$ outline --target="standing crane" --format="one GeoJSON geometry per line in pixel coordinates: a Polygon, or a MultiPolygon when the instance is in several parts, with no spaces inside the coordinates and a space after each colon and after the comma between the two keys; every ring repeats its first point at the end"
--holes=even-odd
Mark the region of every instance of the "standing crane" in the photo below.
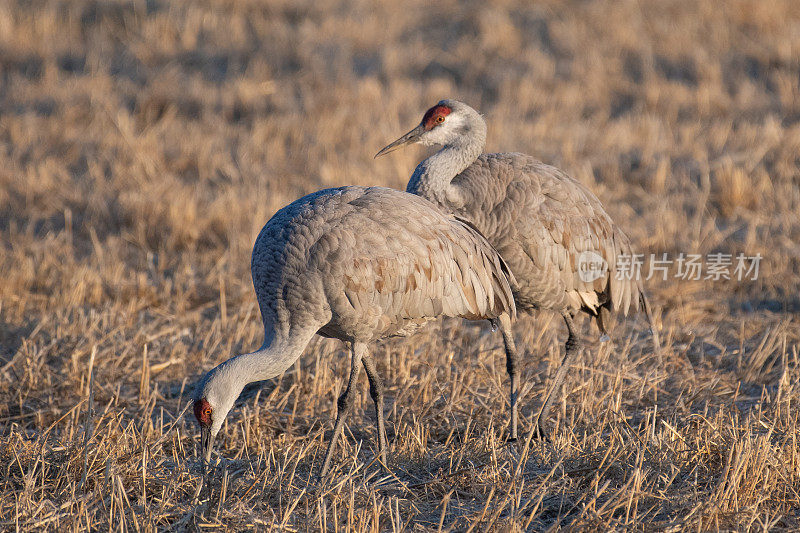
{"type": "Polygon", "coordinates": [[[348,384],[339,399],[337,417],[320,476],[327,474],[336,444],[354,400],[353,394],[362,363],[366,371],[376,414],[378,451],[386,465],[386,443],[383,407],[383,383],[368,352],[367,344],[380,338],[409,335],[439,315],[477,320],[514,316],[516,312],[511,287],[512,275],[502,258],[474,228],[418,196],[386,188],[344,187],[324,190],[303,197],[278,211],[261,230],[252,252],[251,272],[265,331],[263,345],[257,351],[232,357],[207,373],[196,387],[193,408],[201,429],[201,443],[205,462],[209,462],[215,438],[226,416],[246,384],[282,375],[300,356],[315,333],[349,343],[351,362],[348,384]]]}
{"type": "MultiPolygon", "coordinates": [[[[659,345],[656,330],[652,323],[649,306],[639,279],[619,279],[615,276],[618,256],[632,254],[631,242],[604,210],[598,198],[578,181],[556,168],[521,153],[483,154],[487,129],[483,117],[470,106],[456,100],[442,100],[425,113],[419,125],[378,152],[375,158],[408,144],[442,145],[440,150],[417,166],[407,186],[407,191],[426,198],[474,225],[489,241],[508,264],[516,280],[512,285],[517,308],[529,312],[544,308],[560,313],[568,328],[565,355],[539,412],[536,429],[541,437],[555,396],[580,350],[581,342],[573,321],[577,312],[582,311],[594,317],[601,332],[606,335],[610,312],[616,310],[626,315],[630,306],[643,308],[649,320],[657,352],[659,345]]],[[[517,439],[518,358],[508,317],[500,317],[510,379],[511,440],[517,439]]]]}

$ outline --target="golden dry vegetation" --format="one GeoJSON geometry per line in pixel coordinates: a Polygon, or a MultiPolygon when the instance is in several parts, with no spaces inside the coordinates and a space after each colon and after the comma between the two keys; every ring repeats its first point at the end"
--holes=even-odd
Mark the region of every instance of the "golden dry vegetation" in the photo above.
{"type": "MultiPolygon", "coordinates": [[[[797,530],[800,521],[800,5],[796,0],[640,0],[376,2],[323,0],[215,1],[7,0],[0,7],[0,529],[100,530],[214,529],[402,531],[435,530],[797,530]],[[249,275],[250,250],[258,231],[275,210],[307,192],[344,184],[378,184],[402,189],[424,151],[412,148],[375,161],[372,154],[415,124],[425,109],[443,97],[463,99],[482,111],[490,122],[488,150],[526,152],[565,169],[591,188],[643,253],[743,253],[764,256],[758,281],[648,281],[662,329],[663,353],[656,356],[641,320],[618,322],[613,343],[600,343],[587,322],[581,327],[591,341],[567,383],[555,416],[553,441],[505,444],[507,380],[501,338],[487,326],[446,319],[411,338],[382,343],[373,349],[386,384],[392,457],[388,471],[376,466],[372,409],[364,381],[332,478],[322,484],[316,477],[349,362],[339,343],[318,339],[284,377],[247,388],[217,439],[220,460],[209,493],[194,501],[199,475],[197,427],[185,409],[195,380],[215,363],[261,344],[261,325],[249,275]]],[[[514,332],[524,349],[522,426],[526,434],[562,353],[565,330],[558,319],[545,313],[519,319],[514,332]]]]}

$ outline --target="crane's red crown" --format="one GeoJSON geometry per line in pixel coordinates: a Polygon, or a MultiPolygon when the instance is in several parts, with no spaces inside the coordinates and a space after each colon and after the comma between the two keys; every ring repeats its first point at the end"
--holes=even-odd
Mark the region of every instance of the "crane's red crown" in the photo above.
{"type": "Polygon", "coordinates": [[[211,419],[212,409],[208,401],[204,398],[195,401],[193,407],[195,416],[201,426],[210,426],[212,422],[211,423],[211,419]]]}
{"type": "Polygon", "coordinates": [[[439,104],[429,109],[423,117],[422,122],[426,131],[429,131],[436,126],[444,121],[445,117],[451,113],[452,109],[448,106],[439,104]]]}

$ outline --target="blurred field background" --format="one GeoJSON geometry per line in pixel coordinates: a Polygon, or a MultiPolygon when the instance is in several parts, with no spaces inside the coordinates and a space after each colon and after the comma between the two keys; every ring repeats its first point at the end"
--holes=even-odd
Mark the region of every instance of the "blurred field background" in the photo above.
{"type": "MultiPolygon", "coordinates": [[[[8,0],[0,6],[0,530],[96,530],[211,529],[404,531],[439,530],[797,530],[800,521],[800,3],[793,0],[592,0],[521,2],[164,1],[8,0]],[[233,354],[258,348],[263,333],[249,274],[250,252],[258,230],[279,207],[317,188],[349,184],[403,187],[425,149],[414,147],[374,161],[374,152],[415,125],[426,108],[447,96],[477,107],[489,121],[488,151],[525,151],[568,171],[592,189],[642,253],[760,253],[763,257],[758,281],[649,281],[665,347],[659,362],[642,321],[622,321],[608,344],[584,323],[590,342],[562,393],[552,442],[505,445],[507,379],[501,338],[486,325],[446,320],[409,339],[375,345],[375,358],[386,381],[391,473],[376,467],[372,410],[365,377],[332,480],[321,484],[316,478],[349,363],[339,343],[318,339],[284,377],[248,388],[217,439],[221,459],[207,500],[192,501],[199,478],[196,426],[186,403],[200,374],[233,354]],[[89,375],[94,369],[93,412],[87,429],[89,375]]],[[[564,326],[544,313],[520,319],[514,329],[524,354],[522,428],[527,433],[563,350],[564,326]]]]}

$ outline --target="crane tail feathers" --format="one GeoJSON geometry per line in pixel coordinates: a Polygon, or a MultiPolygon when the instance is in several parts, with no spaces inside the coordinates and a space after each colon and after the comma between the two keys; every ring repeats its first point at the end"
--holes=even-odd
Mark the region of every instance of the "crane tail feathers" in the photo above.
{"type": "Polygon", "coordinates": [[[490,306],[486,311],[496,316],[507,313],[514,319],[516,318],[516,307],[512,289],[512,285],[516,284],[516,280],[507,263],[493,247],[476,226],[466,219],[453,215],[454,219],[478,238],[479,245],[477,250],[483,259],[484,270],[488,272],[491,278],[485,287],[481,286],[479,278],[473,277],[472,282],[475,287],[480,286],[479,293],[490,306]]]}

